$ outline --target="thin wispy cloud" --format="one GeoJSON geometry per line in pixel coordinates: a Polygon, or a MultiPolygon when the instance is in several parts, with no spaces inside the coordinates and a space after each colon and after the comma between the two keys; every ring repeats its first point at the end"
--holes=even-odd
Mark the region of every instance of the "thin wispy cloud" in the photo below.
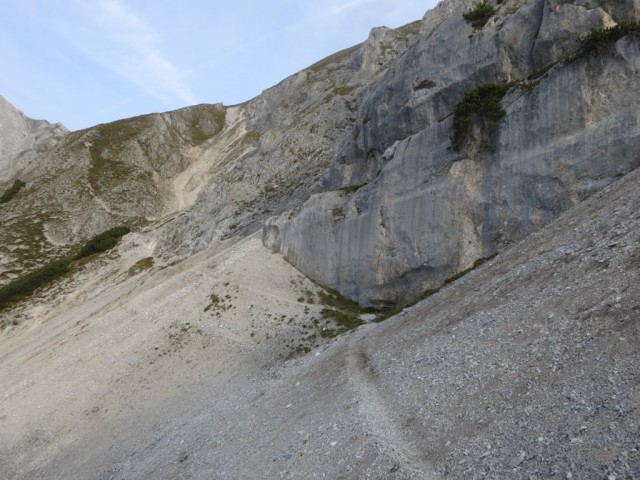
{"type": "Polygon", "coordinates": [[[191,0],[182,3],[166,0],[0,0],[0,18],[7,20],[0,31],[0,93],[30,116],[62,122],[73,129],[146,113],[170,110],[201,102],[234,104],[245,101],[290,75],[337,51],[364,41],[371,27],[385,25],[393,28],[420,18],[437,0],[323,0],[312,2],[289,0],[218,2],[191,0]]]}
{"type": "Polygon", "coordinates": [[[91,122],[96,119],[99,119],[103,114],[114,111],[118,111],[122,107],[132,103],[144,96],[144,94],[140,94],[127,98],[126,98],[114,103],[112,103],[107,107],[96,111],[92,111],[92,114],[85,117],[80,120],[84,123],[87,122],[91,122]]]}
{"type": "Polygon", "coordinates": [[[77,2],[91,29],[81,29],[74,37],[75,43],[96,62],[118,74],[139,87],[149,94],[168,103],[179,101],[187,104],[195,103],[195,95],[191,92],[187,80],[187,75],[179,70],[162,52],[162,39],[156,30],[120,0],[93,0],[89,2],[84,0],[77,2]]]}
{"type": "Polygon", "coordinates": [[[373,0],[354,0],[347,2],[332,6],[327,10],[332,16],[336,16],[341,15],[349,10],[354,9],[352,8],[360,7],[364,5],[373,3],[373,0]]]}

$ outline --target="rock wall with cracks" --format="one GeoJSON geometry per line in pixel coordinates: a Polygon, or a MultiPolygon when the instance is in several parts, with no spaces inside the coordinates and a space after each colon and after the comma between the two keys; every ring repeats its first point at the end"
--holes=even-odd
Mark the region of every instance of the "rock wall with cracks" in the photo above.
{"type": "Polygon", "coordinates": [[[571,206],[640,165],[640,112],[637,93],[640,89],[640,39],[636,36],[623,37],[604,51],[577,56],[579,38],[593,28],[610,26],[623,21],[638,21],[640,2],[563,2],[532,0],[501,3],[497,12],[480,31],[464,22],[461,14],[471,6],[471,2],[443,2],[423,19],[420,39],[391,65],[383,79],[362,98],[353,131],[324,177],[326,192],[312,196],[299,210],[270,219],[264,227],[264,243],[311,277],[366,305],[381,307],[407,303],[421,293],[544,225],[571,206]],[[506,113],[490,136],[477,125],[472,128],[460,153],[450,150],[454,106],[469,89],[486,82],[508,82],[511,87],[501,103],[506,113]]]}

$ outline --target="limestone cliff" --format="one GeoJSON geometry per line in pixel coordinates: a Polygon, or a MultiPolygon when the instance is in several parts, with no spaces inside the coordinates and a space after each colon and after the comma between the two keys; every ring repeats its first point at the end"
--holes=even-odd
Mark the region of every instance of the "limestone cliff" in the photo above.
{"type": "Polygon", "coordinates": [[[538,228],[595,191],[640,165],[640,39],[633,33],[595,51],[582,49],[579,39],[593,29],[640,19],[640,1],[559,2],[546,0],[506,1],[495,6],[496,12],[482,28],[468,25],[462,15],[473,7],[470,1],[445,1],[423,18],[419,39],[390,66],[384,77],[360,97],[358,114],[351,133],[324,178],[327,192],[312,196],[299,211],[270,219],[264,230],[264,241],[305,273],[366,305],[389,306],[406,302],[538,228]],[[471,119],[471,126],[459,151],[451,148],[455,108],[466,92],[488,82],[503,85],[507,92],[500,103],[505,115],[491,126],[479,115],[471,119]]]}
{"type": "Polygon", "coordinates": [[[248,233],[260,228],[269,216],[297,206],[320,187],[322,176],[350,132],[358,110],[357,97],[382,76],[394,59],[405,51],[418,35],[418,22],[398,29],[376,28],[364,43],[337,53],[284,80],[249,102],[233,107],[235,122],[233,138],[224,146],[219,142],[201,154],[206,158],[206,179],[192,207],[166,226],[163,247],[183,255],[193,253],[228,236],[248,233]]]}

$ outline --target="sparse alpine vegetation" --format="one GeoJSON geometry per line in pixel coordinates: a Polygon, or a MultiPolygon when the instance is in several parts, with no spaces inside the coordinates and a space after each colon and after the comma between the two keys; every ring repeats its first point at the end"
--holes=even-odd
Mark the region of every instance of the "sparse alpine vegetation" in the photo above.
{"type": "Polygon", "coordinates": [[[138,274],[146,270],[153,268],[155,262],[153,257],[146,257],[141,259],[131,266],[127,272],[129,276],[133,276],[138,274]]]}
{"type": "MultiPolygon", "coordinates": [[[[490,128],[495,127],[498,120],[506,114],[500,103],[509,88],[508,84],[485,83],[467,92],[462,100],[457,105],[454,111],[453,134],[451,138],[451,148],[456,151],[460,150],[471,126],[474,114],[490,128]]],[[[622,22],[616,26],[604,28],[596,28],[579,38],[581,49],[570,56],[543,67],[540,71],[530,75],[527,81],[534,81],[542,77],[554,66],[563,61],[570,61],[590,53],[605,51],[618,40],[628,35],[640,36],[640,22],[622,22]]],[[[485,2],[464,13],[464,17],[472,26],[481,27],[496,10],[491,4],[485,2]],[[484,18],[483,24],[474,24],[484,18]]],[[[480,143],[480,151],[491,151],[491,145],[487,138],[483,138],[480,143]]],[[[511,86],[517,83],[521,87],[531,86],[525,82],[512,82],[511,86]]]]}
{"type": "Polygon", "coordinates": [[[5,190],[0,199],[0,203],[6,203],[13,199],[22,188],[26,186],[26,183],[23,181],[18,179],[14,181],[12,186],[5,190]]]}
{"type": "Polygon", "coordinates": [[[108,250],[116,246],[120,238],[130,232],[130,228],[125,225],[112,228],[95,236],[83,245],[79,252],[74,258],[75,261],[85,257],[108,250]]]}
{"type": "Polygon", "coordinates": [[[493,15],[496,11],[495,7],[487,1],[483,1],[483,2],[476,5],[471,9],[463,13],[463,17],[467,23],[477,29],[482,28],[493,15]]]}
{"type": "Polygon", "coordinates": [[[504,116],[506,112],[499,103],[506,93],[508,89],[506,84],[487,83],[479,86],[474,89],[467,92],[462,99],[456,106],[454,111],[453,130],[453,134],[451,138],[451,146],[453,150],[459,151],[462,146],[474,119],[474,116],[491,128],[496,126],[498,120],[504,116]]]}

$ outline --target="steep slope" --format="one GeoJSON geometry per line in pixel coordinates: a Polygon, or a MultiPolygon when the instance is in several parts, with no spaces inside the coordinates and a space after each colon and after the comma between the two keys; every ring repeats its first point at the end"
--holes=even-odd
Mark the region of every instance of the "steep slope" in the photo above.
{"type": "Polygon", "coordinates": [[[0,470],[3,478],[95,479],[118,478],[456,478],[634,478],[640,475],[640,381],[637,368],[640,357],[639,289],[640,281],[640,171],[636,170],[472,273],[383,324],[370,324],[309,355],[279,367],[272,357],[280,349],[264,335],[276,339],[287,333],[268,319],[271,312],[302,315],[290,283],[309,288],[292,268],[260,245],[257,238],[202,253],[177,266],[131,278],[114,289],[107,280],[134,259],[126,256],[101,272],[107,286],[80,291],[85,300],[55,310],[36,331],[15,331],[0,344],[2,395],[0,470]],[[221,317],[202,311],[212,290],[222,295],[227,290],[238,311],[253,305],[255,317],[224,310],[221,317]],[[262,342],[247,334],[253,328],[262,342]]]}
{"type": "Polygon", "coordinates": [[[265,230],[265,243],[310,276],[364,304],[383,307],[404,303],[541,227],[563,211],[640,164],[640,107],[636,93],[640,90],[640,38],[634,33],[594,52],[579,48],[579,39],[593,28],[640,20],[638,1],[598,2],[594,7],[538,0],[502,2],[484,27],[475,28],[466,23],[462,15],[472,7],[471,2],[444,2],[424,17],[419,40],[394,62],[382,78],[361,101],[352,135],[342,148],[325,178],[329,192],[313,196],[300,210],[270,221],[265,230]],[[495,108],[505,116],[494,120],[473,111],[466,119],[453,114],[466,93],[491,81],[507,93],[495,108]],[[451,140],[456,123],[470,126],[455,146],[451,140]]]}
{"type": "Polygon", "coordinates": [[[357,111],[359,94],[374,84],[394,60],[418,37],[418,23],[395,30],[384,28],[373,29],[369,38],[362,44],[337,53],[286,79],[249,102],[235,107],[237,117],[244,119],[237,127],[243,134],[221,156],[219,146],[203,152],[203,158],[221,158],[208,163],[207,181],[193,207],[167,225],[161,244],[169,250],[183,255],[193,253],[227,236],[254,232],[270,216],[298,205],[320,188],[320,179],[350,132],[357,111]]]}

